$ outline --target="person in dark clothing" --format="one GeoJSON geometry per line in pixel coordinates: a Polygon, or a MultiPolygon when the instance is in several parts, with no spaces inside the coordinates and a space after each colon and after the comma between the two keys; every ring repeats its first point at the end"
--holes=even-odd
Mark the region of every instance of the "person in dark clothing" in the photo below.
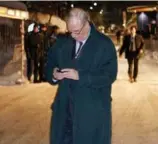
{"type": "Polygon", "coordinates": [[[45,71],[47,81],[51,84],[58,84],[58,88],[55,99],[51,107],[53,112],[51,121],[50,136],[50,144],[111,144],[111,124],[112,120],[111,115],[111,93],[112,83],[116,80],[117,72],[117,59],[116,50],[114,45],[110,38],[99,32],[97,30],[91,22],[89,22],[89,17],[87,13],[83,10],[79,8],[75,8],[70,11],[66,21],[69,35],[58,37],[57,40],[52,48],[50,48],[48,55],[48,59],[45,71]]]}
{"type": "Polygon", "coordinates": [[[137,81],[139,61],[140,56],[143,52],[144,41],[141,35],[137,34],[136,33],[136,28],[137,27],[133,26],[130,28],[131,34],[126,34],[128,35],[124,36],[123,44],[121,48],[119,54],[121,58],[122,55],[124,51],[125,53],[125,58],[127,59],[128,65],[128,71],[129,81],[132,83],[137,81]]]}
{"type": "Polygon", "coordinates": [[[39,81],[41,82],[45,81],[44,69],[46,62],[47,52],[48,46],[48,42],[49,38],[48,40],[47,26],[45,25],[41,25],[40,34],[42,43],[41,44],[41,55],[39,61],[39,81]]]}
{"type": "Polygon", "coordinates": [[[28,35],[28,49],[30,60],[30,65],[31,65],[29,70],[28,71],[28,79],[31,80],[32,72],[33,70],[34,72],[33,71],[34,74],[34,83],[39,82],[38,80],[39,74],[39,61],[41,57],[42,53],[42,46],[41,48],[42,42],[41,37],[39,33],[39,28],[37,24],[35,24],[34,27],[33,31],[29,33],[31,34],[28,35]]]}
{"type": "Polygon", "coordinates": [[[121,30],[119,30],[116,32],[117,44],[119,45],[121,41],[121,30]]]}
{"type": "Polygon", "coordinates": [[[29,36],[30,32],[25,32],[24,37],[24,46],[26,57],[27,71],[27,78],[30,82],[31,80],[32,70],[31,57],[29,46],[29,36]]]}
{"type": "Polygon", "coordinates": [[[26,56],[27,72],[27,78],[30,82],[30,74],[31,60],[30,55],[28,47],[29,43],[28,45],[28,38],[29,32],[25,32],[24,37],[24,48],[26,56]]]}
{"type": "Polygon", "coordinates": [[[51,47],[52,47],[55,42],[57,38],[58,32],[59,27],[55,25],[56,26],[48,27],[45,25],[41,25],[40,36],[41,34],[42,44],[43,54],[41,58],[40,59],[40,81],[46,81],[44,71],[45,66],[47,62],[47,55],[50,48],[51,47]],[[51,30],[48,29],[50,28],[51,30]]]}
{"type": "Polygon", "coordinates": [[[53,46],[53,45],[56,41],[57,37],[59,33],[59,27],[56,25],[55,25],[51,27],[51,32],[49,36],[49,40],[48,45],[49,48],[53,46]]]}

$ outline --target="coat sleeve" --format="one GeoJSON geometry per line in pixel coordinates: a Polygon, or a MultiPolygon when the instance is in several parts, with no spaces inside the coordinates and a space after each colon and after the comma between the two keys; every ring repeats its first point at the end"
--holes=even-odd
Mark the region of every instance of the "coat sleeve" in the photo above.
{"type": "Polygon", "coordinates": [[[144,40],[142,36],[140,36],[140,41],[141,43],[139,49],[140,50],[144,48],[144,40]]]}
{"type": "Polygon", "coordinates": [[[79,86],[84,86],[96,88],[99,88],[107,86],[111,86],[114,81],[116,80],[117,72],[117,59],[116,50],[114,45],[109,38],[104,44],[102,47],[101,51],[99,53],[99,59],[94,63],[96,63],[94,69],[89,70],[87,71],[81,70],[77,71],[79,72],[79,80],[78,82],[79,86]]]}
{"type": "Polygon", "coordinates": [[[53,45],[54,46],[50,48],[48,52],[46,65],[45,68],[45,75],[46,81],[53,85],[54,84],[58,84],[58,81],[53,81],[53,69],[56,67],[58,67],[58,58],[57,60],[58,55],[58,51],[60,46],[60,42],[59,41],[55,41],[57,42],[53,45]]]}
{"type": "Polygon", "coordinates": [[[126,41],[126,35],[123,39],[123,43],[120,49],[119,54],[119,55],[123,55],[121,54],[125,51],[126,45],[125,47],[126,41]]]}

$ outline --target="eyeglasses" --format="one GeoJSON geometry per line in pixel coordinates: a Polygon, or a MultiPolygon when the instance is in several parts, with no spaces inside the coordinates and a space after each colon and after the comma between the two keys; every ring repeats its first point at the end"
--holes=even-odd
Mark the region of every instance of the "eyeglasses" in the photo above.
{"type": "Polygon", "coordinates": [[[68,32],[72,35],[80,35],[85,25],[85,23],[84,23],[81,28],[80,30],[77,30],[73,32],[68,32]]]}

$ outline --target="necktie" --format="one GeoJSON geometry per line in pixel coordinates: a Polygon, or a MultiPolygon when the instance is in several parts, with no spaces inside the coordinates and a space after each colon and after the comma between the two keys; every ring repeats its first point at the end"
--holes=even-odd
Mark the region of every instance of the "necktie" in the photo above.
{"type": "Polygon", "coordinates": [[[75,54],[75,59],[78,58],[79,55],[81,51],[83,43],[81,42],[79,42],[79,46],[77,52],[75,54]]]}
{"type": "Polygon", "coordinates": [[[130,51],[136,51],[135,42],[135,37],[131,37],[131,38],[130,51]]]}

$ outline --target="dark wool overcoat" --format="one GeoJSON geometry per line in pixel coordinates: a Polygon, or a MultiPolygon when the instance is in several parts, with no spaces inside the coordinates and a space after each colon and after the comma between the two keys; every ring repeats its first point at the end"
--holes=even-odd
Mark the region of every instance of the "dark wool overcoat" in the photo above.
{"type": "Polygon", "coordinates": [[[56,42],[49,52],[48,57],[48,61],[45,70],[46,77],[48,82],[52,84],[58,84],[58,88],[55,99],[52,105],[52,112],[51,127],[50,134],[51,144],[111,144],[111,93],[112,83],[115,81],[117,73],[117,58],[115,48],[110,38],[98,32],[92,24],[90,34],[86,42],[83,46],[80,54],[78,58],[76,59],[73,58],[74,53],[75,43],[73,38],[69,36],[58,38],[56,42]],[[65,68],[72,68],[77,70],[79,74],[79,80],[74,80],[66,79],[53,83],[52,79],[52,75],[54,67],[65,68]],[[71,124],[69,124],[69,130],[66,130],[67,126],[68,112],[68,108],[71,113],[71,124]]]}

